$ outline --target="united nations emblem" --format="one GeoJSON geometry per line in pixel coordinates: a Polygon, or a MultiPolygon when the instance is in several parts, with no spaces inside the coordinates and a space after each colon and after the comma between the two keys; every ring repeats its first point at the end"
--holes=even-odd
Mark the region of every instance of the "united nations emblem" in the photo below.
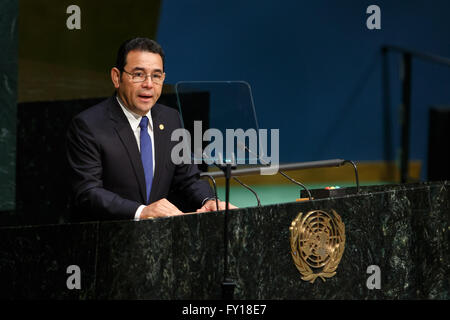
{"type": "Polygon", "coordinates": [[[302,280],[313,282],[318,276],[325,282],[325,278],[331,278],[336,274],[336,270],[342,257],[345,246],[345,226],[340,217],[333,209],[332,215],[324,211],[318,210],[313,210],[304,215],[300,212],[297,217],[292,223],[290,227],[290,236],[291,254],[297,268],[302,275],[302,280]]]}

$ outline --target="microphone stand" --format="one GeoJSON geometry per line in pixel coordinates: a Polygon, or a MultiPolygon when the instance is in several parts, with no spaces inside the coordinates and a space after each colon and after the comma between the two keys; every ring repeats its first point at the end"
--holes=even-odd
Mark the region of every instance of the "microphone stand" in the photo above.
{"type": "MultiPolygon", "coordinates": [[[[353,165],[355,173],[355,178],[357,187],[356,190],[357,195],[360,191],[358,172],[356,165],[353,161],[349,160],[337,159],[333,159],[329,160],[325,160],[306,162],[302,162],[286,164],[282,164],[277,166],[278,171],[299,170],[315,168],[332,167],[339,167],[347,163],[349,163],[353,165]]],[[[233,176],[258,175],[262,175],[263,169],[264,167],[259,166],[259,167],[248,168],[236,170],[231,171],[233,176]]],[[[224,175],[219,171],[215,172],[207,173],[214,177],[223,177],[224,175]]]]}
{"type": "MultiPolygon", "coordinates": [[[[226,195],[225,199],[226,203],[226,208],[224,218],[224,272],[222,286],[222,298],[225,300],[233,300],[234,294],[235,283],[228,273],[228,223],[229,207],[230,179],[232,178],[239,183],[244,187],[251,191],[255,195],[259,208],[261,205],[260,200],[257,194],[248,186],[235,177],[232,177],[232,173],[231,170],[237,167],[234,163],[234,161],[226,160],[224,165],[220,160],[219,164],[214,161],[213,164],[217,167],[223,172],[226,182],[226,195]]],[[[204,173],[201,174],[208,177],[214,181],[214,178],[210,174],[204,173]]],[[[209,157],[203,152],[203,158],[209,159],[209,157]]],[[[217,193],[216,191],[216,203],[217,203],[217,193]]],[[[216,204],[216,207],[218,211],[218,205],[216,204]]]]}
{"type": "Polygon", "coordinates": [[[225,300],[233,300],[234,293],[234,289],[236,285],[232,278],[230,277],[228,267],[228,225],[229,203],[230,182],[231,176],[231,170],[237,167],[228,160],[226,160],[224,164],[216,164],[223,172],[225,177],[226,183],[226,207],[224,217],[224,272],[222,286],[222,298],[225,300]]]}

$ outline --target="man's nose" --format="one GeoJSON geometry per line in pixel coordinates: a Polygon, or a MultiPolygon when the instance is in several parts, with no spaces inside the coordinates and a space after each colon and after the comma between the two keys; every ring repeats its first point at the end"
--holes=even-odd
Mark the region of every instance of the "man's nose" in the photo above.
{"type": "Polygon", "coordinates": [[[144,81],[142,82],[142,86],[147,87],[151,87],[149,88],[153,87],[153,82],[151,78],[152,77],[148,75],[144,81]]]}

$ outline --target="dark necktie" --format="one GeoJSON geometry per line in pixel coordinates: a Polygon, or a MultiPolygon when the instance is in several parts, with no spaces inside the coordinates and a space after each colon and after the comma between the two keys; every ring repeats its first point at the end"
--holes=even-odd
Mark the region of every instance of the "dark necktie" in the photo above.
{"type": "Polygon", "coordinates": [[[146,186],[147,196],[147,205],[149,200],[152,183],[153,177],[153,167],[152,146],[152,142],[150,137],[148,133],[148,125],[149,119],[145,116],[143,116],[139,125],[141,129],[140,134],[140,147],[141,157],[145,175],[146,186]]]}

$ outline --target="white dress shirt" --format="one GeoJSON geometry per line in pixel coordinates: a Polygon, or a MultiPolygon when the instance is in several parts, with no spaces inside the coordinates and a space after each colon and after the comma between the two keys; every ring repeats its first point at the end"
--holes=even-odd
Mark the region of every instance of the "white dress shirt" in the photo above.
{"type": "MultiPolygon", "coordinates": [[[[135,137],[139,151],[140,151],[140,126],[139,126],[142,116],[136,114],[125,107],[117,95],[116,98],[126,117],[127,118],[135,137]]],[[[149,118],[148,132],[150,136],[152,143],[153,170],[153,175],[155,171],[155,148],[154,143],[153,124],[151,114],[151,110],[145,115],[149,118]]],[[[142,211],[145,207],[145,205],[140,205],[136,211],[134,219],[136,221],[140,220],[140,216],[142,211]]],[[[206,201],[216,199],[214,198],[205,198],[202,202],[202,207],[206,201]]]]}
{"type": "MultiPolygon", "coordinates": [[[[126,117],[127,118],[135,137],[139,151],[140,151],[140,132],[141,130],[139,125],[142,118],[143,117],[131,111],[125,107],[117,95],[116,98],[126,117]]],[[[155,170],[155,150],[154,143],[153,124],[150,110],[146,115],[149,120],[148,125],[148,132],[152,142],[153,174],[155,170]]],[[[134,220],[140,220],[140,215],[142,211],[145,207],[145,205],[141,205],[136,211],[134,220]]]]}

